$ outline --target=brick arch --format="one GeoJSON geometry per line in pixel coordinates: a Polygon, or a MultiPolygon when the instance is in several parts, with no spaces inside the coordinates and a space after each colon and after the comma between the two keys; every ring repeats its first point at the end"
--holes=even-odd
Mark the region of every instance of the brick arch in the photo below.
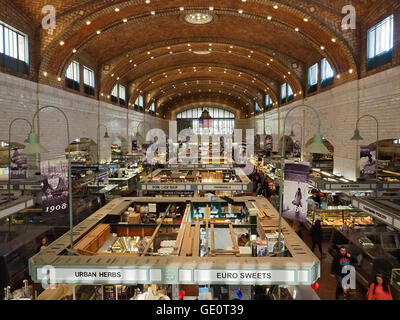
{"type": "MultiPolygon", "coordinates": [[[[67,47],[63,50],[56,50],[60,49],[58,43],[59,39],[64,38],[69,35],[73,38],[78,36],[74,35],[75,28],[81,28],[79,34],[83,41],[88,41],[87,32],[85,38],[85,29],[82,27],[86,27],[83,20],[87,20],[87,16],[83,19],[79,19],[75,27],[66,28],[58,37],[55,37],[43,54],[42,69],[47,69],[51,72],[59,73],[70,58],[71,50],[70,46],[68,51],[67,47]],[[56,61],[52,61],[55,57],[57,51],[57,57],[56,61]],[[58,60],[62,58],[62,61],[58,60]],[[56,72],[54,68],[58,70],[56,72]]],[[[319,24],[318,25],[319,31],[323,34],[331,36],[334,36],[331,31],[319,24]]],[[[342,48],[338,51],[339,53],[344,52],[349,53],[348,48],[340,39],[337,44],[342,48]]],[[[103,14],[109,14],[110,8],[107,8],[100,12],[93,13],[93,17],[98,16],[98,21],[103,14]]],[[[354,59],[351,59],[351,54],[340,60],[348,61],[348,64],[355,66],[354,59]]],[[[292,14],[294,18],[302,15],[302,12],[294,12],[292,8],[286,8],[288,12],[292,14]]],[[[262,19],[266,19],[263,17],[259,17],[252,13],[246,13],[246,17],[252,18],[253,20],[262,19]]],[[[305,29],[304,35],[312,44],[312,36],[307,35],[311,32],[305,29]]],[[[237,15],[237,13],[226,11],[225,9],[224,14],[228,14],[237,15]]],[[[174,10],[171,14],[177,14],[174,10]]],[[[328,43],[326,52],[329,52],[328,47],[328,43]]],[[[337,59],[330,59],[333,61],[337,61],[337,59]]],[[[278,20],[273,22],[278,24],[278,20]]],[[[93,30],[91,29],[91,33],[93,36],[93,30]]],[[[76,45],[76,43],[70,43],[72,45],[76,45]]],[[[333,63],[334,67],[338,63],[333,63]]],[[[141,17],[139,18],[143,20],[145,18],[141,17]]],[[[160,12],[160,16],[164,13],[160,12]]],[[[337,70],[341,70],[338,67],[337,70]]]]}

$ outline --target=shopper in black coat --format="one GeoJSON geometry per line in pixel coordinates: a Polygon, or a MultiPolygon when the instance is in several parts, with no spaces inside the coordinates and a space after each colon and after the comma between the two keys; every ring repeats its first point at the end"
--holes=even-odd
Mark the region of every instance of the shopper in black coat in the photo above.
{"type": "Polygon", "coordinates": [[[320,220],[316,220],[310,231],[310,233],[312,240],[312,251],[314,252],[316,246],[317,244],[322,258],[323,254],[322,247],[323,234],[322,231],[321,224],[320,220]]]}

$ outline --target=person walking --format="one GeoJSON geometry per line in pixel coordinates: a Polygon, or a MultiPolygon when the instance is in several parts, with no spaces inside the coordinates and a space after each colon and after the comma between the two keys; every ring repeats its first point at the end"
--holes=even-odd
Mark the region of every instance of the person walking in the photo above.
{"type": "Polygon", "coordinates": [[[347,288],[343,288],[343,282],[342,284],[343,278],[349,273],[343,269],[355,263],[356,263],[356,259],[349,254],[346,247],[343,246],[339,248],[339,253],[333,260],[331,268],[331,277],[335,277],[337,282],[336,295],[336,300],[342,299],[346,300],[347,296],[348,290],[347,288]]]}
{"type": "Polygon", "coordinates": [[[322,245],[323,235],[321,226],[321,222],[320,220],[316,220],[312,227],[310,231],[310,233],[312,240],[312,252],[314,252],[316,246],[318,246],[321,257],[321,259],[323,258],[323,254],[322,245]]]}
{"type": "Polygon", "coordinates": [[[389,284],[385,277],[381,274],[377,273],[375,277],[374,282],[371,284],[367,293],[367,300],[393,300],[389,284]]]}

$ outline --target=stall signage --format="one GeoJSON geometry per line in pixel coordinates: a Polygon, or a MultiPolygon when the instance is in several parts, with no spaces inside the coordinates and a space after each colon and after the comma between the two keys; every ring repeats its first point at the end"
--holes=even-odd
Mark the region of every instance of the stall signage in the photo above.
{"type": "Polygon", "coordinates": [[[83,284],[126,284],[149,283],[192,283],[201,284],[205,283],[210,284],[255,285],[280,284],[305,284],[311,282],[309,270],[277,269],[262,269],[250,270],[236,269],[232,270],[228,269],[196,269],[192,270],[180,269],[181,270],[156,269],[106,268],[73,268],[44,266],[37,269],[37,282],[74,284],[78,283],[83,284]]]}
{"type": "Polygon", "coordinates": [[[230,283],[235,284],[239,283],[248,284],[263,284],[284,282],[285,283],[295,283],[295,270],[227,270],[222,269],[220,270],[197,270],[197,278],[199,282],[210,283],[221,283],[228,284],[230,283]]]}
{"type": "Polygon", "coordinates": [[[369,214],[391,225],[392,225],[392,220],[393,218],[389,216],[378,211],[377,210],[363,204],[364,203],[359,203],[359,209],[360,209],[369,214]]]}
{"type": "Polygon", "coordinates": [[[393,226],[398,229],[400,230],[400,220],[396,219],[394,219],[394,221],[393,226]]]}
{"type": "Polygon", "coordinates": [[[203,190],[242,190],[242,186],[240,185],[206,185],[207,184],[203,185],[203,190]]]}
{"type": "Polygon", "coordinates": [[[330,188],[328,189],[347,190],[364,189],[372,189],[373,186],[370,184],[363,184],[365,185],[359,184],[330,184],[330,188]]]}
{"type": "Polygon", "coordinates": [[[146,189],[149,190],[185,190],[185,185],[146,185],[146,189]]]}
{"type": "Polygon", "coordinates": [[[147,269],[111,269],[101,268],[97,269],[71,268],[37,268],[37,276],[39,281],[46,280],[51,281],[53,279],[55,283],[106,283],[125,283],[130,282],[134,283],[147,281],[147,269]]]}

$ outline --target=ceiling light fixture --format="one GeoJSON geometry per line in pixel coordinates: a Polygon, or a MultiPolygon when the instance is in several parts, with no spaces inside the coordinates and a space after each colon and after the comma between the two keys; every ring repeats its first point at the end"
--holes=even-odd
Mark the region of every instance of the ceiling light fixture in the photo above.
{"type": "Polygon", "coordinates": [[[198,13],[193,13],[187,14],[184,18],[185,21],[191,24],[199,25],[202,24],[207,24],[213,21],[214,18],[213,15],[212,15],[208,13],[202,13],[196,12],[198,13]]]}

